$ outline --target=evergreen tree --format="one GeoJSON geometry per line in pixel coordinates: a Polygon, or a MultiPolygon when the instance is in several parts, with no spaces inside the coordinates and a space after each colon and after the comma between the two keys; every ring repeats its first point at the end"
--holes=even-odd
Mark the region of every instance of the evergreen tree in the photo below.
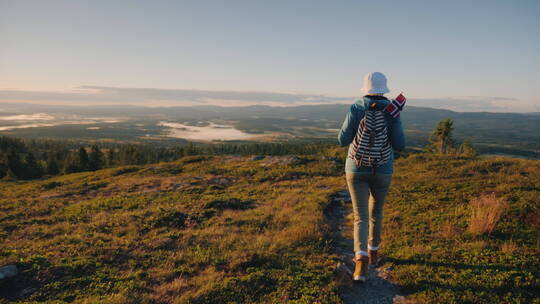
{"type": "Polygon", "coordinates": [[[113,167],[116,163],[116,158],[114,149],[110,148],[109,150],[108,148],[106,159],[106,166],[109,167],[113,167]]]}
{"type": "Polygon", "coordinates": [[[80,171],[84,171],[88,170],[89,166],[89,160],[88,155],[85,148],[84,147],[80,147],[78,153],[78,166],[80,171]]]}
{"type": "Polygon", "coordinates": [[[6,162],[6,157],[5,153],[1,153],[0,151],[0,178],[3,178],[6,174],[8,169],[9,169],[6,162]]]}
{"type": "Polygon", "coordinates": [[[475,156],[477,155],[477,151],[476,150],[468,139],[465,139],[460,147],[460,153],[465,156],[475,156]]]}
{"type": "Polygon", "coordinates": [[[80,167],[80,163],[78,155],[74,152],[70,152],[65,159],[63,167],[63,172],[66,173],[73,173],[82,171],[80,167]]]}
{"type": "Polygon", "coordinates": [[[33,153],[28,153],[25,158],[25,161],[23,174],[23,178],[27,179],[31,179],[38,178],[42,176],[42,169],[40,165],[38,163],[33,153]]]}
{"type": "Polygon", "coordinates": [[[194,155],[195,153],[194,154],[195,150],[194,152],[194,146],[192,142],[190,142],[184,149],[184,156],[194,155]]]}
{"type": "Polygon", "coordinates": [[[102,168],[103,166],[103,154],[102,152],[97,145],[93,145],[91,149],[91,152],[88,158],[88,169],[92,171],[98,170],[102,168]]]}
{"type": "Polygon", "coordinates": [[[129,146],[122,147],[119,152],[119,161],[120,165],[127,165],[134,164],[134,159],[135,149],[133,146],[129,145],[129,146]]]}
{"type": "Polygon", "coordinates": [[[59,173],[60,171],[59,165],[54,153],[50,152],[52,153],[48,153],[48,155],[46,163],[46,173],[51,175],[55,175],[59,173]]]}
{"type": "Polygon", "coordinates": [[[433,132],[429,139],[428,149],[433,152],[437,152],[441,154],[445,154],[449,153],[454,146],[454,141],[452,133],[454,129],[453,124],[453,120],[449,119],[442,119],[438,124],[436,128],[433,132]]]}
{"type": "Polygon", "coordinates": [[[24,172],[24,168],[20,158],[19,153],[12,148],[9,148],[6,154],[6,159],[5,163],[13,176],[18,178],[22,177],[24,172]]]}
{"type": "Polygon", "coordinates": [[[8,169],[5,175],[2,179],[5,181],[13,181],[17,179],[17,177],[13,171],[9,168],[8,169]]]}

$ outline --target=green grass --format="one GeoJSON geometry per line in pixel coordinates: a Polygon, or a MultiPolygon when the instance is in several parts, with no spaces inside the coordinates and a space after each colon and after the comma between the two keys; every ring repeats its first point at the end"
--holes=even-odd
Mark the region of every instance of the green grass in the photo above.
{"type": "MultiPolygon", "coordinates": [[[[339,303],[340,285],[332,273],[339,259],[332,251],[328,219],[323,215],[332,195],[346,186],[342,166],[314,156],[302,165],[262,165],[264,161],[253,161],[246,157],[201,157],[193,156],[169,163],[108,169],[25,182],[0,182],[0,265],[15,263],[21,272],[16,278],[0,281],[0,303],[28,303],[39,302],[60,303],[339,303]]],[[[387,258],[385,266],[393,266],[392,278],[410,301],[421,303],[540,303],[540,161],[503,158],[439,157],[417,154],[397,160],[392,187],[385,205],[382,252],[387,258]],[[508,207],[490,235],[468,233],[471,210],[470,201],[486,193],[494,193],[508,202],[508,207]]],[[[344,149],[332,151],[343,159],[344,149]]]]}
{"type": "Polygon", "coordinates": [[[301,166],[262,166],[262,162],[236,157],[189,157],[172,163],[101,170],[97,172],[72,174],[40,181],[2,183],[0,207],[0,235],[3,245],[0,249],[0,264],[16,263],[22,273],[14,279],[0,282],[1,303],[11,301],[18,303],[37,301],[92,303],[283,303],[338,303],[338,285],[334,281],[332,270],[336,262],[326,237],[329,228],[322,214],[331,194],[341,186],[328,181],[339,174],[333,162],[312,160],[301,166]]]}
{"type": "Polygon", "coordinates": [[[422,155],[416,155],[398,161],[392,189],[386,203],[383,233],[383,250],[388,256],[388,263],[393,265],[393,277],[412,301],[422,303],[540,303],[540,162],[504,158],[476,159],[453,157],[434,157],[422,155]],[[489,192],[503,198],[510,204],[492,234],[479,235],[468,232],[471,215],[471,200],[489,192]]]}

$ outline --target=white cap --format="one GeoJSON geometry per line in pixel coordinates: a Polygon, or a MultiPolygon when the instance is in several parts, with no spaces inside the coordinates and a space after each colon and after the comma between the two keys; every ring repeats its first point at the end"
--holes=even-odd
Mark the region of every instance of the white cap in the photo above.
{"type": "Polygon", "coordinates": [[[371,72],[364,77],[363,86],[362,90],[364,94],[382,94],[390,92],[387,86],[387,79],[385,75],[379,72],[371,72]]]}

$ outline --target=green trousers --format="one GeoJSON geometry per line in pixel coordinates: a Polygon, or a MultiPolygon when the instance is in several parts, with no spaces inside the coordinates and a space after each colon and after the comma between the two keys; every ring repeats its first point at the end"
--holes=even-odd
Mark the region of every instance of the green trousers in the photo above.
{"type": "Polygon", "coordinates": [[[391,184],[392,174],[373,174],[346,172],[346,178],[348,187],[352,201],[354,221],[353,219],[354,250],[356,255],[367,255],[368,246],[371,250],[378,250],[381,240],[383,210],[385,199],[391,184]]]}

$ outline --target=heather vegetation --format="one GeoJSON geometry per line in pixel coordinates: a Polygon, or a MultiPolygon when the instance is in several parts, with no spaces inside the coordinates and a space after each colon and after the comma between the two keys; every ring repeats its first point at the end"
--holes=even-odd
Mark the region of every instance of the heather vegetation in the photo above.
{"type": "Polygon", "coordinates": [[[338,169],[333,161],[321,161],[314,157],[253,160],[249,157],[191,156],[178,161],[146,166],[134,166],[71,174],[33,182],[2,182],[0,212],[2,246],[0,250],[0,264],[16,263],[22,273],[11,281],[0,281],[3,301],[33,301],[134,303],[228,303],[289,302],[294,303],[337,302],[337,284],[333,281],[332,268],[336,262],[332,259],[329,240],[325,237],[328,227],[322,214],[331,194],[339,189],[338,169]]]}
{"type": "Polygon", "coordinates": [[[393,265],[392,276],[411,301],[422,303],[540,303],[540,162],[536,161],[505,158],[475,158],[459,156],[440,156],[425,154],[417,154],[398,161],[392,189],[385,207],[384,254],[388,256],[386,263],[393,265]]]}
{"type": "MultiPolygon", "coordinates": [[[[322,151],[298,157],[286,156],[195,155],[156,164],[123,166],[26,181],[0,180],[0,266],[13,263],[21,270],[18,276],[0,281],[0,303],[27,303],[43,301],[60,303],[340,303],[340,290],[347,288],[335,276],[334,271],[339,260],[330,237],[331,219],[325,215],[334,195],[345,188],[343,170],[344,148],[327,147],[322,151]]],[[[540,277],[540,161],[419,153],[400,157],[396,162],[396,171],[385,209],[382,251],[384,265],[392,267],[391,277],[409,301],[421,303],[539,303],[540,277]]]]}

